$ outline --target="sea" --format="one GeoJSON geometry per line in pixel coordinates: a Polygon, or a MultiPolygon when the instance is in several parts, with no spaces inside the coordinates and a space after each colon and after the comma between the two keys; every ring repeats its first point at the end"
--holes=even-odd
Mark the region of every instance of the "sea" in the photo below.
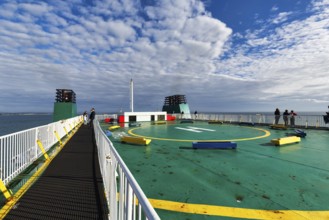
{"type": "Polygon", "coordinates": [[[52,113],[0,113],[0,136],[1,136],[9,134],[28,129],[44,125],[46,125],[53,122],[53,117],[52,113]]]}
{"type": "MultiPolygon", "coordinates": [[[[0,113],[0,137],[9,134],[28,129],[40,126],[46,125],[53,122],[53,117],[52,113],[0,113]]],[[[243,114],[254,115],[258,114],[267,115],[273,115],[273,112],[200,112],[198,113],[215,114],[243,114]]],[[[301,116],[320,116],[325,114],[325,112],[296,112],[301,116]]]]}

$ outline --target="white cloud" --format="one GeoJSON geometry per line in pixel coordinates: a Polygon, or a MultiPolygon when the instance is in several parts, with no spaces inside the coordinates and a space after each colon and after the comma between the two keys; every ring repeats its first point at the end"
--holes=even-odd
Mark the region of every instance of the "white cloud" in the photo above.
{"type": "Polygon", "coordinates": [[[291,16],[291,12],[282,12],[278,14],[278,15],[275,19],[274,18],[272,22],[275,24],[281,23],[286,21],[288,18],[290,14],[291,16]]]}
{"type": "Polygon", "coordinates": [[[8,19],[13,18],[17,9],[17,4],[16,4],[12,2],[10,3],[6,3],[1,6],[3,7],[0,7],[0,12],[1,16],[6,18],[8,19]]]}
{"type": "MultiPolygon", "coordinates": [[[[309,18],[288,23],[286,19],[292,12],[281,13],[273,20],[277,27],[266,34],[267,27],[253,31],[244,36],[240,34],[233,34],[231,29],[217,19],[211,17],[200,0],[186,0],[174,1],[162,0],[143,6],[134,0],[95,1],[87,6],[78,1],[58,1],[34,4],[30,3],[22,4],[8,3],[0,6],[0,93],[24,94],[22,108],[30,108],[26,96],[37,97],[42,93],[42,110],[51,111],[56,88],[72,88],[77,94],[78,104],[84,110],[94,106],[104,111],[111,111],[128,107],[129,80],[133,77],[135,82],[136,104],[139,101],[147,106],[161,106],[164,96],[180,93],[187,94],[191,105],[208,105],[215,108],[221,103],[247,103],[253,100],[264,104],[265,100],[278,100],[283,97],[292,97],[297,100],[296,92],[309,101],[329,99],[325,82],[329,80],[326,75],[328,55],[328,14],[321,4],[316,4],[317,12],[309,18]],[[247,42],[236,46],[232,41],[238,38],[242,42],[247,42]]],[[[0,95],[0,101],[7,104],[0,107],[0,112],[12,110],[10,106],[17,106],[9,95],[0,95]]]]}
{"type": "Polygon", "coordinates": [[[2,27],[1,31],[7,33],[11,33],[15,32],[22,33],[27,33],[28,31],[28,27],[27,27],[23,24],[9,21],[3,20],[2,21],[1,19],[0,24],[2,27]]]}
{"type": "Polygon", "coordinates": [[[271,9],[271,11],[276,11],[280,9],[276,6],[278,5],[274,5],[271,9]]]}
{"type": "MultiPolygon", "coordinates": [[[[311,101],[317,103],[322,103],[316,100],[320,100],[329,102],[329,93],[327,87],[327,83],[329,79],[327,72],[329,68],[329,63],[325,60],[329,60],[329,46],[327,42],[329,41],[329,28],[328,30],[329,17],[327,11],[320,8],[318,11],[306,19],[298,20],[278,26],[271,34],[264,37],[267,28],[272,27],[264,27],[260,30],[253,31],[246,35],[247,45],[240,45],[240,49],[236,50],[232,58],[222,61],[218,65],[218,74],[224,77],[230,77],[237,80],[252,80],[260,82],[258,89],[253,92],[247,93],[254,99],[271,100],[274,102],[290,101],[292,103],[304,100],[306,104],[311,101]]],[[[293,13],[279,14],[274,20],[279,20],[293,13]]],[[[244,89],[235,87],[242,92],[244,89]]],[[[300,106],[305,109],[310,106],[300,106]]]]}
{"type": "Polygon", "coordinates": [[[328,12],[329,0],[319,0],[317,1],[313,0],[312,3],[313,8],[316,10],[320,10],[323,11],[321,10],[328,12]]]}
{"type": "Polygon", "coordinates": [[[50,11],[52,7],[49,6],[45,3],[39,2],[38,4],[24,3],[18,5],[18,9],[20,9],[27,13],[32,15],[35,16],[41,16],[50,11]]]}

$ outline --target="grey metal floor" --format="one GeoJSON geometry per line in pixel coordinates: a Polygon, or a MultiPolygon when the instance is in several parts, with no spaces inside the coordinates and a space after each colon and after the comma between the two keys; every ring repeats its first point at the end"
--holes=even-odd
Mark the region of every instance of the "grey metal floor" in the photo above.
{"type": "Polygon", "coordinates": [[[97,154],[97,148],[95,144],[92,129],[87,126],[82,125],[77,132],[54,159],[42,175],[24,195],[4,219],[32,219],[34,220],[41,219],[107,219],[108,210],[107,209],[102,180],[100,172],[97,154]]]}

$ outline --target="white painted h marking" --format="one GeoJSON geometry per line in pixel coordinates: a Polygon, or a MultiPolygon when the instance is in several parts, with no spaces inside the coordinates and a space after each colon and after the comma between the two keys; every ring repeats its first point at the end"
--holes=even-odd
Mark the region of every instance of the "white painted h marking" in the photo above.
{"type": "Polygon", "coordinates": [[[188,128],[200,130],[205,131],[215,131],[217,130],[208,129],[204,128],[194,127],[188,126],[188,128]]]}
{"type": "Polygon", "coordinates": [[[189,131],[199,133],[205,131],[215,131],[215,130],[203,128],[195,127],[188,126],[187,128],[178,127],[174,127],[177,129],[189,131]]]}

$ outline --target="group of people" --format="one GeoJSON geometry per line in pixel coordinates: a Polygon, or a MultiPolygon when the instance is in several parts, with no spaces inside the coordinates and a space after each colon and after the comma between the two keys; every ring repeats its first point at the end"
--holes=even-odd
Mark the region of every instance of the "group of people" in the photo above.
{"type": "Polygon", "coordinates": [[[83,114],[83,116],[84,124],[87,125],[89,124],[90,127],[94,126],[93,125],[93,121],[95,117],[95,110],[93,107],[90,112],[89,116],[88,118],[88,114],[86,110],[83,114]]]}
{"type": "MultiPolygon", "coordinates": [[[[295,116],[297,116],[297,114],[292,110],[291,109],[290,114],[288,110],[285,110],[283,114],[283,118],[285,126],[288,126],[289,123],[288,122],[290,117],[290,126],[294,127],[295,125],[295,116]]],[[[278,124],[279,122],[279,120],[281,116],[280,110],[277,107],[274,113],[275,117],[275,124],[278,124]]]]}

